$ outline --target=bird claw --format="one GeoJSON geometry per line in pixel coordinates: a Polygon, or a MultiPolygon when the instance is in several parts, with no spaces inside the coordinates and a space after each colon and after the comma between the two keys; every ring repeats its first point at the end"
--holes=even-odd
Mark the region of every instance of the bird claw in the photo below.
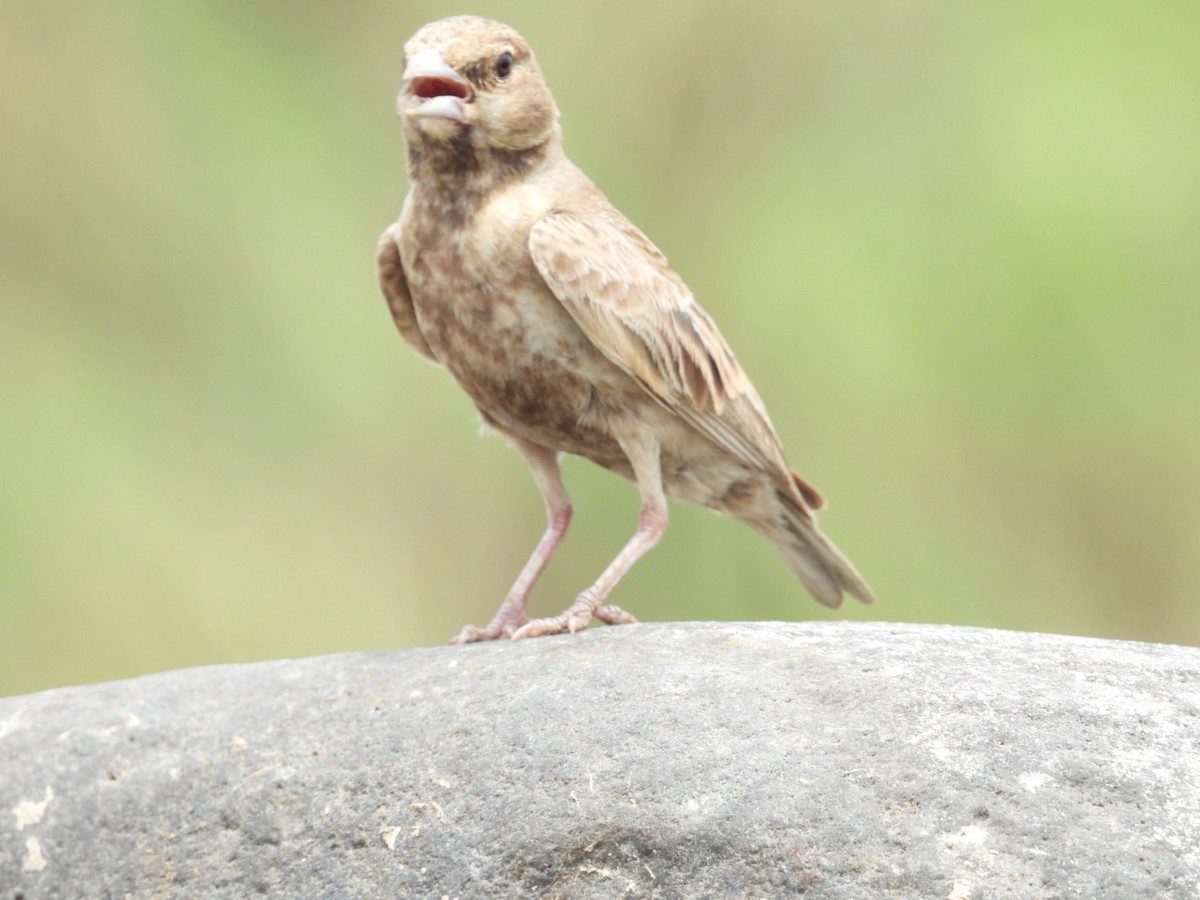
{"type": "Polygon", "coordinates": [[[593,602],[586,598],[581,598],[567,610],[558,616],[537,619],[530,621],[511,634],[513,639],[518,639],[565,633],[573,634],[588,627],[593,616],[606,624],[612,625],[637,623],[636,618],[614,605],[595,606],[593,602]]]}
{"type": "Polygon", "coordinates": [[[531,621],[519,629],[512,635],[512,639],[518,639],[565,633],[573,633],[585,629],[590,621],[591,615],[574,615],[568,611],[558,616],[536,619],[531,621]]]}
{"type": "Polygon", "coordinates": [[[594,617],[609,625],[630,624],[636,624],[638,620],[631,614],[623,610],[618,606],[610,604],[598,607],[593,613],[594,617]]]}
{"type": "Polygon", "coordinates": [[[511,608],[507,600],[487,627],[482,628],[472,625],[467,625],[462,628],[458,635],[451,639],[451,644],[463,644],[495,640],[505,637],[513,637],[518,630],[530,621],[521,608],[511,608]]]}
{"type": "Polygon", "coordinates": [[[493,630],[490,626],[487,628],[482,628],[472,625],[465,625],[455,637],[451,638],[449,643],[454,644],[464,644],[498,639],[503,634],[498,630],[493,630]]]}

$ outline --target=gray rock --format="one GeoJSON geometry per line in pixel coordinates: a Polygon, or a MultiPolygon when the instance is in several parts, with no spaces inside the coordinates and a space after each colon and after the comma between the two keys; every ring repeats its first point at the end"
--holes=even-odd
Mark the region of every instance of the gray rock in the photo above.
{"type": "Polygon", "coordinates": [[[1191,898],[1200,896],[1200,649],[945,627],[874,624],[695,624],[596,627],[575,636],[197,669],[0,700],[0,900],[91,897],[553,897],[1061,898],[1191,898]]]}

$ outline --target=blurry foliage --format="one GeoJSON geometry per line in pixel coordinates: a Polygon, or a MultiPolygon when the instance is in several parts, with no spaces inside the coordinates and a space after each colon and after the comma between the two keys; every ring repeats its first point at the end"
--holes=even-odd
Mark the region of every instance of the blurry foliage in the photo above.
{"type": "MultiPolygon", "coordinates": [[[[644,618],[869,618],[982,625],[1200,644],[1200,53],[1200,5],[772,3],[675,2],[651,5],[494,3],[484,11],[519,27],[533,43],[561,106],[569,152],[669,255],[724,330],[765,397],[794,464],[832,498],[822,523],[875,585],[880,605],[831,613],[812,603],[767,546],[740,525],[676,506],[666,541],[623,582],[615,599],[644,618]]],[[[404,39],[422,23],[453,11],[435,3],[56,3],[10,0],[0,7],[0,434],[0,694],[188,665],[441,642],[465,622],[487,620],[543,528],[540,501],[519,460],[496,440],[477,441],[471,406],[446,375],[419,360],[394,333],[373,280],[373,243],[405,195],[402,140],[392,112],[404,39]]],[[[573,461],[566,470],[579,509],[574,530],[534,597],[537,613],[558,612],[632,532],[637,493],[607,473],[573,461]]]]}

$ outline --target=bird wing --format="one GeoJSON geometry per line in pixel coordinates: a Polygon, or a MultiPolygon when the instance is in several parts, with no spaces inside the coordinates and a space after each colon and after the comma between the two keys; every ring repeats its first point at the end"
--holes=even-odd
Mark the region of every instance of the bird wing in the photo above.
{"type": "Polygon", "coordinates": [[[379,282],[395,323],[402,337],[419,353],[431,361],[439,361],[421,333],[416,317],[398,245],[399,223],[392,225],[383,232],[377,245],[376,266],[379,282]]]}
{"type": "Polygon", "coordinates": [[[781,445],[760,398],[715,325],[662,254],[643,233],[618,214],[600,212],[583,216],[557,209],[542,216],[531,229],[529,247],[534,264],[547,284],[593,343],[608,359],[637,380],[654,398],[745,464],[769,472],[794,497],[797,490],[811,509],[824,505],[819,493],[790,472],[783,457],[781,445]]]}

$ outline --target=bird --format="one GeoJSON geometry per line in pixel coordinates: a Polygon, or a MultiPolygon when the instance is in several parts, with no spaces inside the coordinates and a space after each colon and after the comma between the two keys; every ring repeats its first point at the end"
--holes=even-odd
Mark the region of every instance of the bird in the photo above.
{"type": "Polygon", "coordinates": [[[662,253],[565,154],[558,108],[528,42],[514,29],[490,18],[457,15],[424,25],[405,43],[402,83],[396,106],[404,134],[409,189],[397,221],[384,230],[378,243],[375,270],[398,332],[419,355],[447,370],[474,403],[485,429],[496,432],[523,458],[544,501],[548,525],[488,626],[466,625],[452,641],[460,643],[578,632],[595,619],[614,626],[637,620],[607,598],[635,562],[660,541],[668,524],[668,500],[696,503],[739,519],[768,540],[817,602],[836,609],[847,594],[869,604],[875,597],[863,577],[817,526],[815,515],[826,503],[819,491],[790,469],[766,408],[722,334],[662,253]],[[601,573],[560,615],[530,619],[525,609],[531,590],[569,528],[574,509],[559,469],[562,454],[580,456],[635,483],[641,504],[635,533],[601,573]]]}

